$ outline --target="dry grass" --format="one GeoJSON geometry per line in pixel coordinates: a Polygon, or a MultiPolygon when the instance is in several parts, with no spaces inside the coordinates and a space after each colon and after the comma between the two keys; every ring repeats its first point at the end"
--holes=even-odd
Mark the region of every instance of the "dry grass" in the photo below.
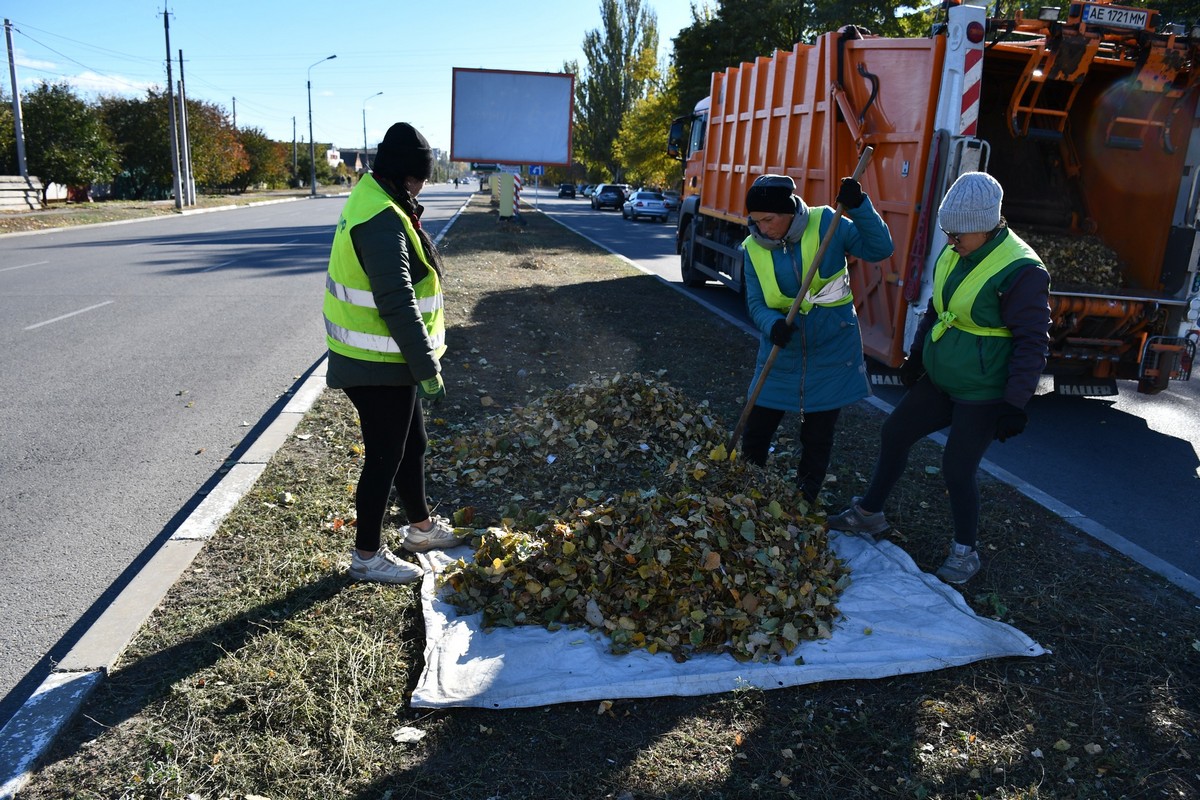
{"type": "MultiPolygon", "coordinates": [[[[981,540],[986,545],[984,570],[964,591],[977,612],[1011,622],[1054,652],[1037,659],[996,660],[927,674],[700,697],[618,701],[604,714],[592,703],[510,711],[414,711],[405,702],[422,668],[423,626],[412,588],[351,584],[342,572],[352,538],[337,521],[350,518],[359,459],[353,410],[338,392],[323,397],[155,614],[21,798],[329,798],[876,798],[1099,798],[1200,796],[1200,643],[1200,616],[1193,598],[1080,534],[1005,486],[986,481],[981,540]],[[403,725],[427,732],[420,744],[397,744],[391,734],[403,725]]],[[[449,397],[431,428],[436,438],[486,423],[487,415],[597,374],[656,372],[697,401],[707,399],[725,420],[736,419],[750,374],[754,343],[653,279],[641,275],[536,214],[523,232],[501,231],[477,199],[444,242],[450,322],[449,397]]],[[[940,479],[922,468],[940,463],[937,447],[922,443],[888,509],[900,542],[926,570],[941,562],[950,523],[940,479]]],[[[862,404],[843,415],[830,491],[835,505],[862,488],[873,461],[880,414],[862,404]]],[[[559,487],[464,487],[445,479],[434,456],[429,489],[445,511],[472,504],[486,523],[512,511],[513,492],[554,494],[559,487]]],[[[772,467],[787,474],[796,460],[785,435],[772,467]]]]}

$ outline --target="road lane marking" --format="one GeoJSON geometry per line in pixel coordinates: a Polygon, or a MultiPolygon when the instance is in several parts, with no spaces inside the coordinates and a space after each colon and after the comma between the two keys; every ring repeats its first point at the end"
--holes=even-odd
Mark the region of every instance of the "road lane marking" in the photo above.
{"type": "Polygon", "coordinates": [[[236,259],[232,260],[213,265],[207,268],[200,271],[202,272],[206,272],[220,268],[236,262],[236,259]]]}
{"type": "Polygon", "coordinates": [[[42,265],[50,263],[49,261],[43,261],[39,262],[35,262],[27,264],[8,267],[4,268],[0,268],[0,272],[4,272],[36,266],[42,265]]]}
{"type": "Polygon", "coordinates": [[[24,330],[28,331],[66,319],[89,311],[94,310],[115,302],[110,300],[87,307],[64,315],[28,326],[24,330]]]}

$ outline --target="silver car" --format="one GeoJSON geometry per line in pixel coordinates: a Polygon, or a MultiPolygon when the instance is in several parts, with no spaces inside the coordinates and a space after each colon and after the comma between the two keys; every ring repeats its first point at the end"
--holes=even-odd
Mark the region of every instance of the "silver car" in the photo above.
{"type": "Polygon", "coordinates": [[[661,192],[643,190],[632,193],[622,206],[622,214],[623,218],[636,221],[640,217],[646,217],[659,222],[665,222],[669,214],[669,209],[661,192]]]}

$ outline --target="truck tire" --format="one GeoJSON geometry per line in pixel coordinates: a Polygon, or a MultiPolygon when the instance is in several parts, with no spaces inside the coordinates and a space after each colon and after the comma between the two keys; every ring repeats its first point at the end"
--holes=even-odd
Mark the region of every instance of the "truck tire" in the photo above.
{"type": "Polygon", "coordinates": [[[705,276],[696,269],[693,261],[694,255],[695,221],[689,223],[687,230],[684,235],[680,254],[681,258],[680,265],[682,282],[686,287],[695,288],[703,285],[706,281],[705,276]]]}

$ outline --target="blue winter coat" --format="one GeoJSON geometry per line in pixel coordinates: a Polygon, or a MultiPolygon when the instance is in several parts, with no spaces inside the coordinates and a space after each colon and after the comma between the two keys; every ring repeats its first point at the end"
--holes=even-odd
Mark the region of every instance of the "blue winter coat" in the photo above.
{"type": "MultiPolygon", "coordinates": [[[[831,307],[815,306],[806,314],[798,313],[794,322],[796,329],[789,345],[778,354],[756,401],[756,405],[786,411],[823,411],[843,407],[870,395],[857,316],[853,302],[831,307]]],[[[847,254],[872,263],[891,257],[894,247],[889,229],[868,198],[858,209],[845,210],[819,267],[822,277],[831,277],[843,268],[847,254]]],[[[802,202],[783,241],[765,239],[752,222],[749,229],[756,242],[772,251],[776,279],[782,292],[793,297],[800,292],[796,272],[803,276],[809,265],[800,263],[800,241],[807,223],[809,209],[802,202]]],[[[751,392],[772,349],[769,334],[775,321],[786,318],[786,313],[766,306],[762,289],[748,254],[743,257],[748,313],[761,335],[751,392]]],[[[820,234],[823,239],[833,219],[833,211],[828,209],[821,220],[820,234]]]]}

